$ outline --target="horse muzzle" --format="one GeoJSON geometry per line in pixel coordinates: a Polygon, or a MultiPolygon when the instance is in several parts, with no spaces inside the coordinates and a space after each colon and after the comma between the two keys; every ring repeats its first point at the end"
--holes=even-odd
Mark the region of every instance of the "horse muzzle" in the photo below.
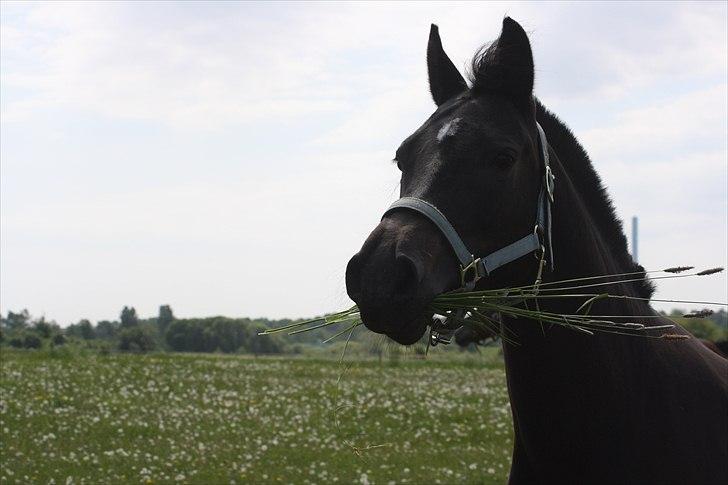
{"type": "Polygon", "coordinates": [[[449,249],[439,233],[429,222],[413,213],[403,211],[384,218],[365,242],[362,248],[348,263],[346,273],[346,285],[349,296],[359,307],[363,323],[371,331],[383,334],[402,344],[412,344],[421,338],[431,320],[432,314],[428,309],[429,305],[436,295],[456,284],[456,274],[443,274],[440,266],[451,269],[449,249]]]}

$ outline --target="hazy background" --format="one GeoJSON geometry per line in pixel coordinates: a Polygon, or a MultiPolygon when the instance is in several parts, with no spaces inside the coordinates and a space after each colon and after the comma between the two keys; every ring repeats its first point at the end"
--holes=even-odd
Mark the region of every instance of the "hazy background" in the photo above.
{"type": "MultiPolygon", "coordinates": [[[[444,46],[458,67],[464,68],[478,46],[497,37],[504,14],[517,19],[530,34],[536,65],[536,94],[573,129],[587,149],[611,193],[623,220],[640,215],[640,262],[650,270],[680,264],[727,266],[728,67],[727,3],[585,3],[429,4],[81,3],[1,3],[0,24],[0,302],[3,312],[25,308],[64,324],[81,319],[116,319],[123,305],[134,305],[142,316],[153,316],[160,304],[170,304],[178,317],[206,315],[300,317],[341,309],[346,305],[344,266],[397,194],[398,172],[389,161],[399,143],[435,109],[427,90],[425,52],[430,22],[439,24],[444,46]]],[[[660,283],[658,297],[725,300],[728,287],[725,277],[660,283]]]]}

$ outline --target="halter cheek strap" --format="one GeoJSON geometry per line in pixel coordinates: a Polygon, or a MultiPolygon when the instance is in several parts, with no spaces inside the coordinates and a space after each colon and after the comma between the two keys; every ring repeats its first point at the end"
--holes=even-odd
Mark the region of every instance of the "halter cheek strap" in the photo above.
{"type": "Polygon", "coordinates": [[[411,197],[404,197],[396,201],[388,208],[383,217],[396,210],[407,209],[417,212],[431,220],[448,241],[460,263],[461,277],[461,287],[467,291],[472,290],[478,280],[500,267],[531,253],[536,255],[539,260],[537,282],[540,282],[542,270],[547,263],[553,271],[553,256],[551,240],[551,205],[554,200],[554,177],[549,162],[548,144],[542,127],[537,123],[540,153],[544,174],[538,198],[535,224],[533,232],[510,244],[485,256],[476,258],[469,250],[445,215],[434,205],[422,199],[411,197]]]}

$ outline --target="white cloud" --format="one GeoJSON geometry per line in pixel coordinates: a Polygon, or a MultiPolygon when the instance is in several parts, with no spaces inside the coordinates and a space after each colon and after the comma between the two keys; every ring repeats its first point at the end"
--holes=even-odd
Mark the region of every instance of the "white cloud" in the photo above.
{"type": "MultiPolygon", "coordinates": [[[[196,3],[2,3],[0,42],[2,205],[2,307],[23,308],[66,322],[83,317],[112,318],[123,304],[134,304],[145,315],[167,302],[181,315],[220,313],[231,315],[304,316],[344,306],[343,267],[397,193],[397,172],[389,162],[399,142],[420,125],[433,109],[426,84],[425,50],[430,21],[438,23],[445,47],[457,66],[464,67],[478,46],[497,37],[504,13],[518,19],[531,34],[537,69],[537,94],[577,132],[607,182],[622,216],[640,215],[643,233],[641,255],[647,266],[671,264],[689,248],[690,262],[707,265],[726,252],[726,4],[518,3],[334,4],[196,3]]],[[[665,286],[674,295],[698,293],[718,300],[725,296],[726,280],[714,279],[697,286],[665,286]]]]}
{"type": "Polygon", "coordinates": [[[725,141],[725,134],[728,130],[728,84],[723,83],[660,102],[625,110],[618,114],[611,124],[589,130],[582,134],[582,139],[589,151],[599,158],[618,160],[626,156],[639,159],[646,157],[663,157],[675,152],[684,153],[705,151],[706,144],[709,150],[712,143],[725,141]]]}

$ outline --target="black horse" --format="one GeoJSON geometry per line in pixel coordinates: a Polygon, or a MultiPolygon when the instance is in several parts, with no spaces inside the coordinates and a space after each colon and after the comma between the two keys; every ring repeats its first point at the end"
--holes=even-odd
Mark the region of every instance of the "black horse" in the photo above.
{"type": "MultiPolygon", "coordinates": [[[[728,362],[703,346],[697,339],[648,339],[602,334],[588,336],[557,327],[545,331],[533,322],[505,318],[503,323],[516,333],[519,346],[503,344],[515,435],[510,483],[672,483],[679,484],[728,483],[728,362]]],[[[475,56],[468,85],[443,50],[436,25],[432,26],[427,53],[430,89],[438,110],[397,149],[396,161],[401,173],[401,195],[423,199],[435,205],[447,217],[475,255],[488,254],[533,231],[534,212],[543,176],[538,150],[537,121],[548,138],[551,164],[557,180],[553,213],[553,250],[556,269],[544,275],[545,281],[595,275],[643,271],[628,254],[623,228],[584,148],[565,125],[533,98],[534,66],[528,37],[517,22],[505,17],[499,39],[475,56]]],[[[426,218],[411,210],[388,212],[346,267],[347,293],[358,304],[366,327],[407,345],[417,341],[426,331],[428,303],[438,294],[460,286],[459,263],[441,232],[426,218]]],[[[533,284],[538,262],[532,257],[522,257],[479,281],[478,289],[533,284]]],[[[609,315],[655,315],[648,302],[606,300],[595,303],[592,312],[609,315]]],[[[650,298],[654,289],[646,279],[621,284],[620,294],[650,298]]],[[[577,301],[543,300],[540,308],[559,313],[572,313],[577,301]]],[[[646,325],[667,322],[634,317],[646,325]]],[[[674,332],[689,335],[679,327],[674,332]]]]}

